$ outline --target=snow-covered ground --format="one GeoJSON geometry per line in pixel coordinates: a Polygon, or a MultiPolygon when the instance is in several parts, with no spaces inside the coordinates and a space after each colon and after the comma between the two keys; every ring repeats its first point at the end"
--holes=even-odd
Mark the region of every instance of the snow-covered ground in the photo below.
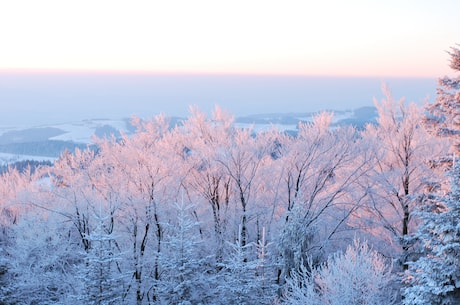
{"type": "Polygon", "coordinates": [[[253,131],[257,133],[257,132],[261,132],[270,130],[271,129],[275,129],[279,131],[293,131],[297,130],[297,125],[292,124],[286,125],[288,124],[260,124],[240,123],[234,123],[235,127],[240,128],[252,128],[253,131]]]}
{"type": "Polygon", "coordinates": [[[338,112],[334,112],[333,120],[332,123],[337,123],[343,120],[349,119],[355,116],[355,112],[352,110],[346,110],[348,111],[338,112]]]}
{"type": "Polygon", "coordinates": [[[110,126],[119,131],[126,131],[126,122],[122,120],[95,119],[94,119],[77,122],[73,122],[50,126],[66,131],[66,133],[50,138],[52,140],[71,141],[77,143],[84,143],[88,144],[93,142],[95,135],[96,130],[105,126],[110,126]]]}
{"type": "Polygon", "coordinates": [[[15,126],[11,125],[0,125],[0,136],[1,136],[9,132],[33,130],[39,128],[55,128],[64,131],[60,135],[49,137],[48,140],[71,141],[75,143],[91,143],[97,129],[109,126],[118,131],[126,131],[126,120],[92,119],[87,119],[89,120],[75,121],[58,124],[42,125],[38,126],[20,125],[15,126]]]}

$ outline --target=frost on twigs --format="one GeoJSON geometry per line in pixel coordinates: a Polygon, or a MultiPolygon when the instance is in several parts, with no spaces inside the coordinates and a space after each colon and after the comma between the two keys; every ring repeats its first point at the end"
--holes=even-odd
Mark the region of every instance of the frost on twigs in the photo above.
{"type": "Polygon", "coordinates": [[[330,256],[326,262],[318,267],[309,269],[305,266],[311,266],[311,261],[308,261],[286,281],[284,300],[288,304],[307,304],[320,305],[325,304],[332,305],[353,304],[376,305],[385,305],[394,304],[395,300],[395,296],[390,289],[394,279],[391,273],[391,266],[388,265],[383,257],[374,250],[370,248],[366,242],[361,242],[355,239],[352,245],[348,247],[345,253],[339,252],[330,256]]]}

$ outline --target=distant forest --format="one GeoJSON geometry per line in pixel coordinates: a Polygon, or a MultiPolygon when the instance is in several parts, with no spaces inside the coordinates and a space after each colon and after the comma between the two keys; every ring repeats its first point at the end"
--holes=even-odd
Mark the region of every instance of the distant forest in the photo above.
{"type": "Polygon", "coordinates": [[[46,161],[28,160],[21,160],[23,161],[18,161],[0,166],[0,174],[4,174],[11,170],[16,171],[22,174],[23,174],[30,171],[30,174],[34,174],[37,168],[48,167],[52,166],[54,164],[50,161],[46,161]]]}

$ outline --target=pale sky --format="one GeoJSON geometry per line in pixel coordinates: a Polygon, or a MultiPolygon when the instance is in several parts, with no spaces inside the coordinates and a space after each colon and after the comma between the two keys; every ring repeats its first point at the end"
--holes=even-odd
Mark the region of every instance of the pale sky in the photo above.
{"type": "Polygon", "coordinates": [[[127,71],[163,73],[214,73],[334,76],[387,76],[438,77],[449,73],[447,49],[460,42],[460,1],[456,0],[331,0],[327,1],[261,0],[233,0],[229,1],[207,0],[170,0],[164,1],[118,0],[0,0],[0,71],[20,69],[54,70],[127,71]]]}

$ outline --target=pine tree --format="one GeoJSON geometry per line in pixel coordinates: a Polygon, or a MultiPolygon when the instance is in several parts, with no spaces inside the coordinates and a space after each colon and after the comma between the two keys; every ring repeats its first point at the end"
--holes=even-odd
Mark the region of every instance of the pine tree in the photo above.
{"type": "MultiPolygon", "coordinates": [[[[421,212],[423,222],[415,236],[416,240],[420,241],[422,255],[419,259],[411,264],[405,279],[408,285],[403,292],[404,296],[403,304],[437,304],[441,305],[456,304],[460,303],[460,165],[457,157],[460,150],[460,77],[453,78],[443,77],[439,82],[438,96],[435,103],[428,107],[429,113],[426,119],[427,126],[439,136],[448,138],[452,144],[451,146],[452,158],[444,158],[452,165],[448,175],[451,181],[443,195],[438,189],[436,193],[430,194],[428,203],[421,212]]],[[[451,58],[451,68],[460,73],[460,50],[452,47],[451,58]]]]}
{"type": "Polygon", "coordinates": [[[229,243],[230,251],[228,258],[221,264],[221,270],[217,276],[219,283],[218,289],[219,299],[213,302],[213,304],[271,304],[273,295],[276,291],[276,287],[272,284],[275,280],[270,276],[269,267],[269,255],[267,252],[267,244],[263,241],[264,237],[257,243],[243,244],[242,229],[241,225],[237,237],[234,243],[229,243]]]}
{"type": "MultiPolygon", "coordinates": [[[[425,120],[426,125],[437,135],[441,137],[448,137],[452,142],[452,149],[454,154],[459,155],[460,151],[460,74],[455,77],[450,77],[446,76],[438,80],[439,87],[437,90],[437,98],[435,102],[427,107],[429,114],[425,120]]],[[[452,48],[450,53],[451,59],[450,66],[456,73],[460,73],[460,49],[456,48],[452,48]]]]}
{"type": "Polygon", "coordinates": [[[405,295],[404,304],[440,304],[438,305],[457,304],[460,302],[460,165],[457,161],[450,172],[451,184],[451,191],[445,196],[437,196],[433,198],[433,202],[430,206],[430,210],[421,213],[424,222],[417,233],[417,237],[422,243],[424,255],[418,260],[411,264],[406,280],[410,286],[404,290],[405,295]]]}
{"type": "Polygon", "coordinates": [[[122,277],[117,267],[117,261],[121,258],[116,254],[115,243],[113,233],[108,233],[104,231],[103,220],[101,219],[95,231],[88,236],[89,241],[91,246],[85,254],[84,259],[84,267],[82,271],[82,280],[84,285],[84,289],[81,294],[77,298],[85,304],[90,305],[97,305],[122,304],[122,296],[123,290],[122,281],[122,277]]]}
{"type": "Polygon", "coordinates": [[[199,223],[192,218],[193,210],[194,206],[185,204],[182,199],[182,203],[176,204],[177,222],[168,226],[172,233],[165,240],[165,248],[161,261],[164,270],[158,291],[161,299],[166,304],[176,304],[180,305],[195,304],[208,304],[213,291],[210,286],[212,281],[208,281],[207,272],[208,267],[207,263],[210,259],[205,255],[201,255],[202,243],[199,233],[199,223]]]}
{"type": "Polygon", "coordinates": [[[280,237],[278,244],[279,251],[282,257],[282,276],[288,278],[291,272],[299,271],[303,265],[307,260],[308,257],[311,257],[316,265],[320,259],[321,254],[314,250],[315,243],[314,245],[315,237],[319,234],[315,224],[307,225],[310,221],[304,214],[300,205],[294,205],[293,209],[287,213],[287,220],[280,237]]]}
{"type": "Polygon", "coordinates": [[[257,252],[256,267],[256,282],[257,282],[259,299],[258,304],[269,304],[274,298],[279,287],[274,280],[276,280],[275,276],[277,267],[273,259],[272,250],[272,243],[267,242],[266,233],[265,226],[262,230],[262,234],[261,237],[255,245],[257,252]]]}

